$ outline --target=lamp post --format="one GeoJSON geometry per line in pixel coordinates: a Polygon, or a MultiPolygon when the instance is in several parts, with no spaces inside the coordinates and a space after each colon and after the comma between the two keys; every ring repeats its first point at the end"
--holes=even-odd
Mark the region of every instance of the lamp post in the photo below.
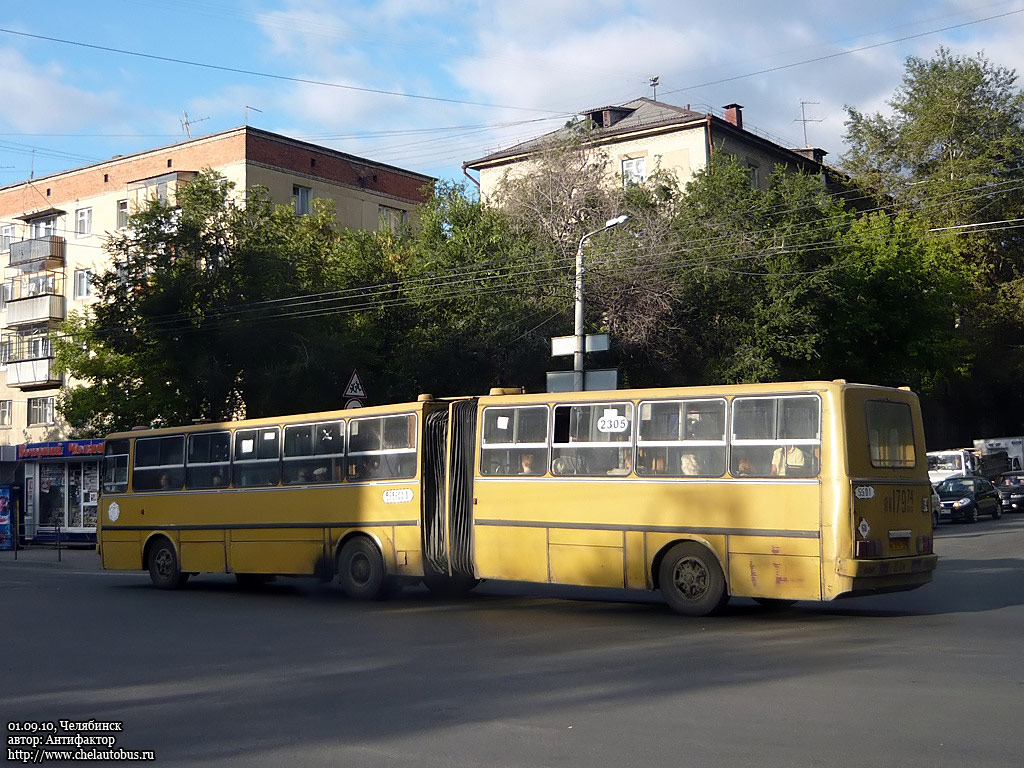
{"type": "Polygon", "coordinates": [[[573,387],[574,391],[584,391],[584,355],[585,349],[584,316],[583,280],[584,266],[584,243],[592,236],[623,223],[630,217],[624,214],[607,221],[603,227],[587,233],[580,239],[576,255],[575,286],[575,317],[574,332],[575,338],[573,387]]]}

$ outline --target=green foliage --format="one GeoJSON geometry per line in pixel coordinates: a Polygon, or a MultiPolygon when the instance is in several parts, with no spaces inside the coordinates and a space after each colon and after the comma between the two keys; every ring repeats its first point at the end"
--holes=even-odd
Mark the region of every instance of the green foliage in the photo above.
{"type": "Polygon", "coordinates": [[[129,227],[112,236],[107,244],[114,268],[95,277],[98,300],[89,315],[71,316],[64,329],[67,340],[59,344],[59,364],[77,380],[61,396],[60,411],[82,435],[155,422],[186,423],[195,419],[219,421],[243,414],[257,416],[336,406],[362,336],[351,316],[321,313],[326,305],[313,297],[297,300],[291,297],[350,289],[364,281],[373,267],[333,226],[333,210],[319,203],[308,217],[297,217],[287,208],[273,205],[263,191],[249,190],[244,206],[234,197],[230,183],[213,172],[204,172],[179,190],[176,208],[154,200],[130,218],[129,227]]]}

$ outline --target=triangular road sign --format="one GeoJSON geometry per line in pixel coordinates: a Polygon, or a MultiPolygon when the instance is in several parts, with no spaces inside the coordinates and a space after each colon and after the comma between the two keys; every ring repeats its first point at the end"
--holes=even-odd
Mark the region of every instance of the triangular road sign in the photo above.
{"type": "Polygon", "coordinates": [[[358,370],[354,370],[343,394],[344,397],[357,398],[366,398],[366,394],[365,389],[358,374],[358,370]]]}

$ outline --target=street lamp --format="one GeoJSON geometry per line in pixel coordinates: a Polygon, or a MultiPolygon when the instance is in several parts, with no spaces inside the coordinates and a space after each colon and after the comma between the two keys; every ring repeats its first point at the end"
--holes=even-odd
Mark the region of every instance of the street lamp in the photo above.
{"type": "Polygon", "coordinates": [[[576,256],[575,285],[575,322],[574,327],[575,343],[573,373],[573,391],[584,391],[584,360],[585,344],[584,321],[583,277],[584,267],[584,245],[589,237],[624,223],[629,217],[625,214],[617,217],[610,219],[600,228],[587,233],[580,239],[576,256]]]}

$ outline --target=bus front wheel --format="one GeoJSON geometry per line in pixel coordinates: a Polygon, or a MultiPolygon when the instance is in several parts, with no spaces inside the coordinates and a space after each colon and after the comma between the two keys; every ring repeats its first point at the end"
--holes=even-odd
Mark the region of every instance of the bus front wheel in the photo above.
{"type": "Polygon", "coordinates": [[[716,558],[707,548],[694,542],[682,542],[674,546],[666,553],[659,567],[659,586],[665,600],[671,609],[680,614],[692,616],[703,616],[715,612],[724,606],[729,599],[724,576],[716,558]]]}
{"type": "Polygon", "coordinates": [[[165,540],[155,544],[150,551],[148,561],[148,566],[152,582],[159,589],[175,589],[184,585],[190,574],[181,572],[176,552],[172,544],[165,540]]]}
{"type": "Polygon", "coordinates": [[[343,590],[350,598],[362,600],[374,600],[383,598],[386,593],[386,574],[382,555],[376,546],[366,537],[357,537],[350,540],[343,545],[337,559],[337,569],[340,583],[343,590]]]}

